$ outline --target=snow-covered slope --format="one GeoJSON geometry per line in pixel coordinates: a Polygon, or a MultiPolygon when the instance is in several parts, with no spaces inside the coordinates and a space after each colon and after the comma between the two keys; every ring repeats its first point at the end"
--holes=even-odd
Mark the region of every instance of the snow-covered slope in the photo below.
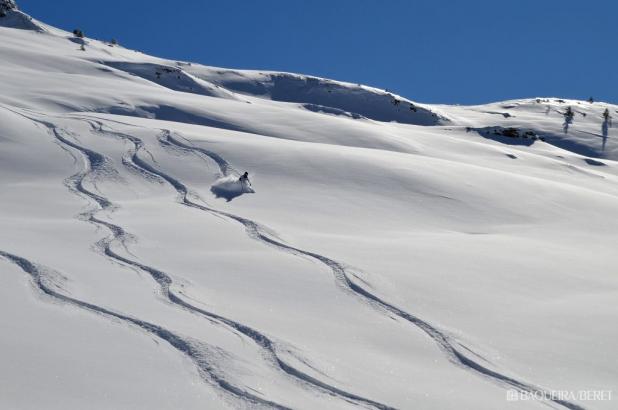
{"type": "Polygon", "coordinates": [[[618,384],[617,323],[618,278],[612,270],[617,257],[618,151],[612,120],[618,108],[611,104],[539,98],[468,107],[419,104],[383,90],[296,74],[231,70],[160,59],[53,28],[9,7],[0,19],[0,263],[2,283],[0,290],[0,409],[376,408],[427,409],[616,408],[616,401],[573,397],[520,401],[506,400],[509,389],[539,395],[555,392],[615,391],[618,384]],[[248,169],[252,188],[235,182],[248,169]],[[565,120],[569,105],[575,115],[565,120]]]}

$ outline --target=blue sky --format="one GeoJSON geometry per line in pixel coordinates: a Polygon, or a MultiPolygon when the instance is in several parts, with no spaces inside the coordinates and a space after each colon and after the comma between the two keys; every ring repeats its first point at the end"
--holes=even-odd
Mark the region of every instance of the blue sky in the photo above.
{"type": "Polygon", "coordinates": [[[361,83],[388,89],[420,102],[472,104],[520,97],[555,96],[618,102],[618,23],[618,2],[611,0],[519,0],[515,1],[487,0],[452,1],[432,0],[188,0],[183,1],[155,0],[17,0],[20,8],[38,19],[65,29],[81,28],[88,36],[103,39],[117,38],[121,44],[154,55],[224,67],[266,69],[296,72],[361,83]]]}

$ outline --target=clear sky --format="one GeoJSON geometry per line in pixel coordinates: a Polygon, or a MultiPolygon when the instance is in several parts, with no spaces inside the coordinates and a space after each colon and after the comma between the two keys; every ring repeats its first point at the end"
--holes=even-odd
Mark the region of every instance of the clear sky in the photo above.
{"type": "Polygon", "coordinates": [[[618,1],[610,0],[448,0],[132,0],[16,0],[21,9],[44,22],[69,30],[78,27],[89,37],[104,39],[116,38],[121,44],[153,55],[223,67],[280,70],[314,75],[386,88],[420,102],[470,104],[523,97],[550,96],[585,99],[591,96],[598,100],[618,102],[618,1]]]}

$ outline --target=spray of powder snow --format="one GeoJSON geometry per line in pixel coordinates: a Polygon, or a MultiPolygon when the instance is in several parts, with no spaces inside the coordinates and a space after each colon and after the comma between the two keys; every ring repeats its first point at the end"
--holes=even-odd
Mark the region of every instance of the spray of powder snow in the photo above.
{"type": "Polygon", "coordinates": [[[255,192],[249,183],[239,181],[238,176],[230,175],[219,179],[211,186],[211,192],[218,198],[225,198],[228,202],[241,195],[255,192]]]}

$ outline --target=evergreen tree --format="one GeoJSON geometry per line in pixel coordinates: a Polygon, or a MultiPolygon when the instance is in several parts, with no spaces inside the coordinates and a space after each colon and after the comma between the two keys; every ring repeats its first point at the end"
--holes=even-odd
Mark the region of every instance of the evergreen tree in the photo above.
{"type": "Polygon", "coordinates": [[[0,0],[0,17],[5,17],[9,11],[16,10],[17,10],[17,6],[14,0],[0,0]]]}

